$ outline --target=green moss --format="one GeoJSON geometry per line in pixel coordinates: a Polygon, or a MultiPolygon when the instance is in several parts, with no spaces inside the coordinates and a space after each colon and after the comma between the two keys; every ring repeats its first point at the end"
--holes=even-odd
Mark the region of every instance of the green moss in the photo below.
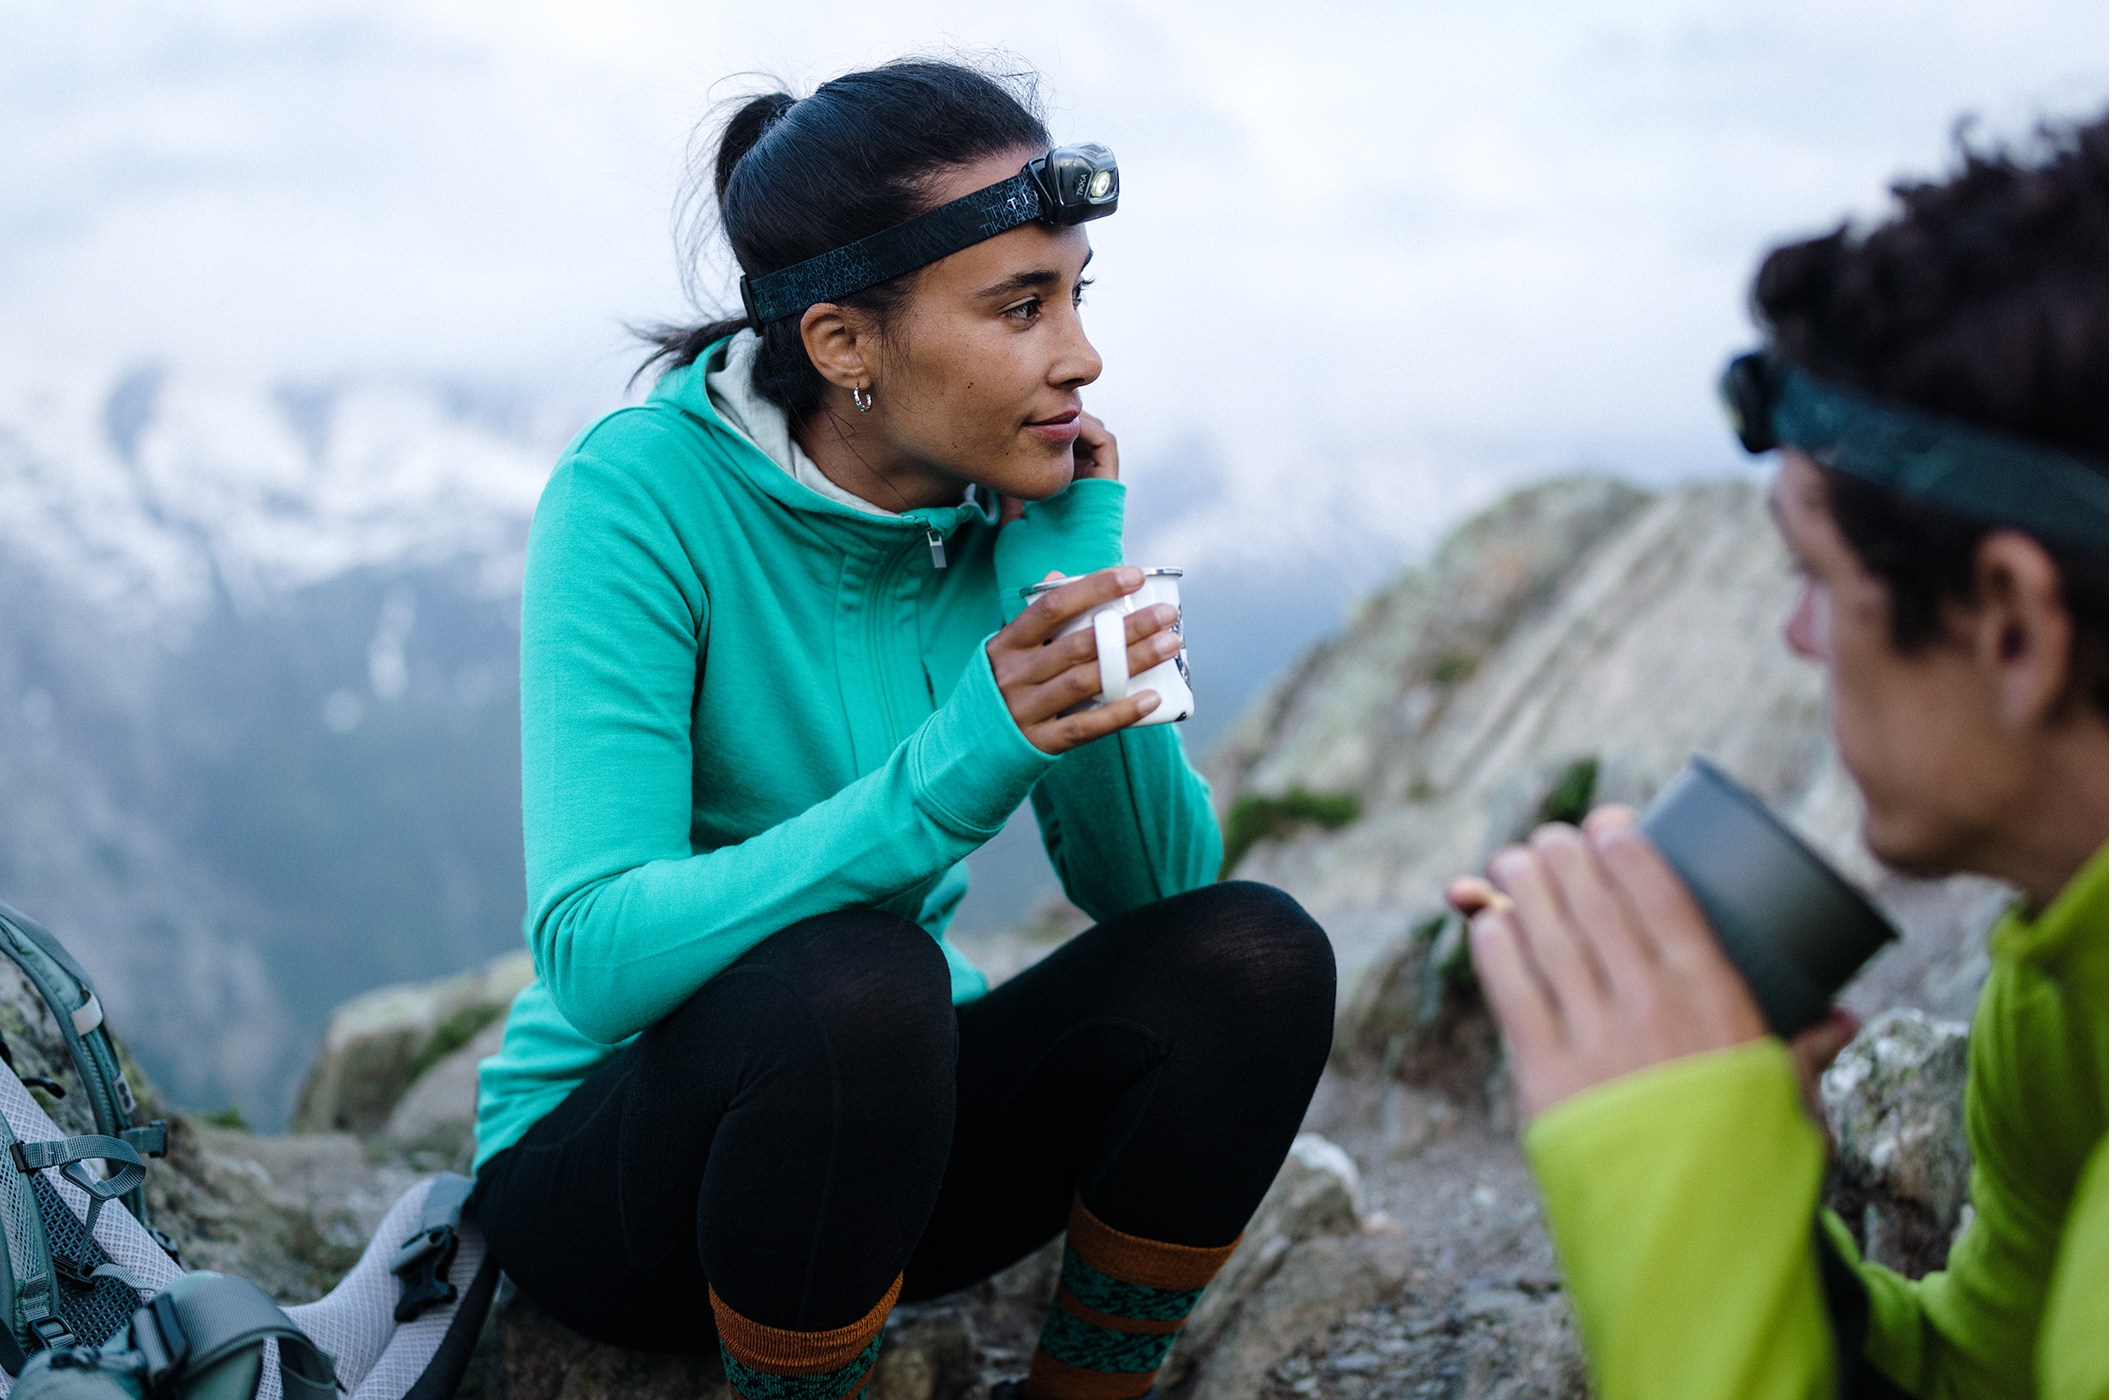
{"type": "Polygon", "coordinates": [[[232,1103],[222,1109],[212,1113],[203,1115],[203,1121],[213,1126],[247,1132],[253,1131],[238,1105],[232,1103]]]}
{"type": "Polygon", "coordinates": [[[1233,803],[1224,834],[1224,856],[1219,878],[1228,877],[1252,846],[1263,839],[1283,839],[1307,824],[1334,831],[1358,818],[1362,806],[1355,795],[1312,794],[1298,788],[1281,797],[1242,796],[1233,803]]]}
{"type": "Polygon", "coordinates": [[[1585,757],[1572,762],[1556,780],[1537,808],[1535,825],[1553,822],[1576,824],[1581,822],[1591,808],[1599,767],[1597,757],[1585,757]]]}
{"type": "Polygon", "coordinates": [[[411,1077],[413,1081],[441,1060],[466,1045],[486,1026],[503,1014],[505,1007],[492,1004],[479,1004],[462,1007],[440,1024],[412,1062],[411,1077]]]}
{"type": "Polygon", "coordinates": [[[1442,655],[1434,660],[1429,671],[1429,679],[1438,685],[1449,686],[1459,684],[1472,675],[1478,664],[1478,658],[1469,654],[1456,652],[1442,655]]]}

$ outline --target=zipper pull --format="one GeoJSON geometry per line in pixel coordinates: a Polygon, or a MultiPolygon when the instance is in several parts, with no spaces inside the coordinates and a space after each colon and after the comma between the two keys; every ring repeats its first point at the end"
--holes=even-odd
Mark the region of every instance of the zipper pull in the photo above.
{"type": "Polygon", "coordinates": [[[932,527],[927,525],[926,532],[933,570],[942,570],[948,567],[944,538],[932,527]]]}

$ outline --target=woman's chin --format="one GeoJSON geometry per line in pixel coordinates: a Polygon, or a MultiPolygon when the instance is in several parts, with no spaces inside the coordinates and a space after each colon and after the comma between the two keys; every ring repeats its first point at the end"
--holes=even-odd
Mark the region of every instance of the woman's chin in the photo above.
{"type": "Polygon", "coordinates": [[[1045,500],[1059,493],[1071,484],[1075,470],[1070,452],[1066,449],[1060,457],[1048,463],[1018,463],[1004,474],[1004,480],[984,483],[1001,494],[1027,501],[1045,500]]]}

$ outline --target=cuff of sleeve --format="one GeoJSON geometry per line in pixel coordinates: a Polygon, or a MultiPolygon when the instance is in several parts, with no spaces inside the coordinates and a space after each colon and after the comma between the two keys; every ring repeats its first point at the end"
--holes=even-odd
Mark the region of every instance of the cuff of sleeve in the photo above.
{"type": "Polygon", "coordinates": [[[1001,529],[997,545],[997,571],[1003,616],[1008,623],[1025,608],[1021,590],[1043,580],[1052,570],[1070,577],[1121,564],[1126,487],[1120,480],[1088,478],[1076,481],[1055,497],[1027,505],[1025,517],[1001,529]]]}
{"type": "Polygon", "coordinates": [[[1524,1134],[1524,1150],[1545,1199],[1549,1225],[1603,1393],[1636,1395],[1759,1394],[1721,1377],[1832,1364],[1811,1239],[1824,1159],[1819,1133],[1805,1114],[1788,1049],[1772,1038],[1680,1059],[1628,1075],[1562,1102],[1534,1119],[1524,1134]],[[1787,1350],[1767,1361],[1766,1337],[1775,1337],[1787,1350]]]}
{"type": "Polygon", "coordinates": [[[1056,759],[1035,747],[1022,733],[1004,701],[987,658],[987,638],[973,650],[962,679],[949,699],[909,740],[908,771],[916,803],[927,815],[961,836],[983,839],[994,836],[1056,759]]]}

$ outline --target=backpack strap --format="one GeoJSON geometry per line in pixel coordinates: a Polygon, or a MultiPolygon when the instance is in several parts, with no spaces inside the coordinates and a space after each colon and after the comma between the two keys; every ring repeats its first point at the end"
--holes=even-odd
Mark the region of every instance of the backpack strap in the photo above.
{"type": "Polygon", "coordinates": [[[424,1200],[419,1227],[401,1246],[390,1271],[402,1281],[403,1290],[393,1312],[397,1323],[407,1323],[431,1306],[454,1301],[457,1290],[446,1276],[458,1250],[461,1217],[475,1183],[470,1178],[445,1172],[435,1179],[424,1200]]]}
{"type": "Polygon", "coordinates": [[[181,1293],[159,1292],[133,1317],[132,1342],[144,1360],[150,1397],[175,1397],[181,1380],[268,1338],[277,1340],[282,1384],[287,1400],[330,1400],[337,1393],[333,1361],[255,1284],[236,1275],[201,1276],[181,1293]]]}
{"type": "MultiPolygon", "coordinates": [[[[127,1078],[91,979],[58,938],[36,921],[0,902],[0,955],[12,960],[34,986],[56,1020],[101,1133],[123,1137],[147,1156],[159,1156],[166,1147],[166,1129],[161,1121],[135,1126],[139,1105],[127,1078]]],[[[144,1176],[123,1194],[126,1207],[151,1230],[141,1185],[144,1176]]],[[[0,1050],[0,1058],[11,1062],[11,1057],[0,1050]]]]}
{"type": "Polygon", "coordinates": [[[57,1166],[62,1176],[87,1193],[90,1199],[85,1225],[91,1237],[101,1208],[110,1200],[119,1199],[140,1186],[145,1177],[145,1165],[137,1152],[123,1140],[101,1135],[87,1135],[68,1139],[13,1143],[9,1149],[18,1170],[26,1175],[57,1166]],[[120,1162],[117,1172],[100,1179],[89,1173],[84,1163],[95,1160],[120,1162]]]}

